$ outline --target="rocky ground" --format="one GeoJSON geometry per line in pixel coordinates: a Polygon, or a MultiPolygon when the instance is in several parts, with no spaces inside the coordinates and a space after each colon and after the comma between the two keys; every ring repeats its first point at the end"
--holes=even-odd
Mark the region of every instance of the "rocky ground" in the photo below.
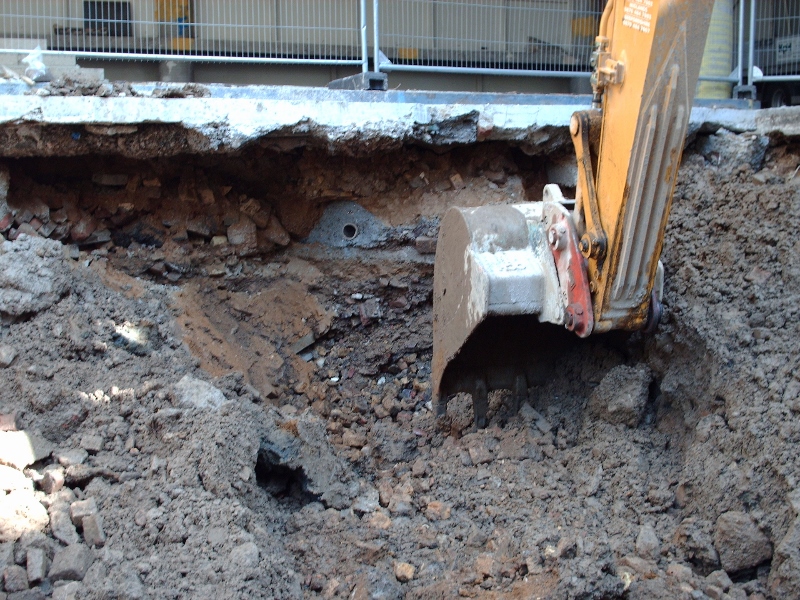
{"type": "Polygon", "coordinates": [[[430,403],[432,253],[439,215],[447,205],[534,199],[547,179],[543,162],[501,145],[436,152],[413,148],[354,160],[304,148],[251,148],[235,159],[136,162],[97,156],[95,161],[11,160],[1,180],[0,227],[6,240],[0,247],[0,483],[0,564],[6,597],[11,598],[507,598],[787,598],[800,596],[798,313],[800,197],[800,150],[794,141],[720,132],[699,136],[684,157],[663,257],[667,273],[666,318],[655,336],[609,335],[569,345],[548,363],[548,376],[532,387],[519,415],[507,413],[504,393],[492,395],[488,428],[473,432],[470,397],[454,397],[445,417],[435,420],[430,403]]]}

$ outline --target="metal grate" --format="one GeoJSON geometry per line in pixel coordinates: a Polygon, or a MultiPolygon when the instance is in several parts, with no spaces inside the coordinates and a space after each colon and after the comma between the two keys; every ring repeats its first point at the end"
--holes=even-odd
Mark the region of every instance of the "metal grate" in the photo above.
{"type": "Polygon", "coordinates": [[[53,51],[71,52],[79,55],[111,55],[118,58],[180,57],[226,61],[289,62],[336,64],[364,64],[365,50],[362,35],[366,21],[364,0],[150,0],[112,1],[56,0],[0,0],[0,36],[8,39],[0,41],[6,50],[30,50],[32,39],[53,51]]]}
{"type": "Polygon", "coordinates": [[[522,74],[537,73],[574,75],[591,71],[589,63],[603,2],[591,0],[382,0],[379,8],[378,25],[380,50],[383,54],[379,59],[381,70],[418,70],[481,73],[485,72],[522,74]]]}

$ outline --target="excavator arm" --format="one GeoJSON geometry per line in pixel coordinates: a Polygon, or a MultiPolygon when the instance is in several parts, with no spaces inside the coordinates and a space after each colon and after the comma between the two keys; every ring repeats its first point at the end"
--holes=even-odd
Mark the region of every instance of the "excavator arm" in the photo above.
{"type": "Polygon", "coordinates": [[[615,329],[638,330],[658,324],[663,273],[659,259],[714,0],[609,0],[601,20],[592,60],[593,108],[573,114],[570,127],[579,172],[574,210],[568,211],[559,187],[552,184],[545,187],[542,201],[522,204],[449,209],[441,223],[434,273],[434,345],[432,369],[434,396],[439,414],[444,413],[448,396],[458,392],[472,393],[476,426],[484,426],[489,390],[512,389],[518,401],[525,397],[538,354],[547,353],[559,336],[551,326],[560,326],[582,337],[615,329]]]}

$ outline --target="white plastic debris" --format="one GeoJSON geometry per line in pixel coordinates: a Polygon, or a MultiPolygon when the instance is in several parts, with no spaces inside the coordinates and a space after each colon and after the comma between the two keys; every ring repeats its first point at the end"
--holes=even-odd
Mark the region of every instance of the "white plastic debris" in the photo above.
{"type": "Polygon", "coordinates": [[[29,55],[22,59],[22,62],[27,65],[25,72],[25,76],[36,82],[43,82],[50,81],[51,78],[49,70],[43,61],[43,54],[41,49],[38,45],[29,55]]]}

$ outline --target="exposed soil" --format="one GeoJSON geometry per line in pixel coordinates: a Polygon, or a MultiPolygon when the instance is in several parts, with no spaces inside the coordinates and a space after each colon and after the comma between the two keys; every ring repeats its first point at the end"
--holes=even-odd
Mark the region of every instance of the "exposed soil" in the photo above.
{"type": "Polygon", "coordinates": [[[355,160],[308,149],[249,149],[237,157],[138,162],[108,157],[9,161],[11,219],[0,254],[37,266],[24,276],[8,268],[0,294],[0,365],[3,425],[38,434],[53,443],[0,502],[3,561],[29,569],[38,548],[52,563],[67,546],[94,545],[80,577],[51,573],[14,597],[141,598],[454,598],[787,598],[800,596],[800,420],[799,318],[800,149],[794,142],[721,132],[698,137],[683,159],[663,258],[667,274],[664,321],[655,336],[612,334],[569,344],[553,355],[518,415],[509,412],[506,392],[492,395],[487,429],[473,432],[471,400],[464,394],[450,400],[447,416],[436,420],[430,406],[432,242],[445,206],[533,200],[546,181],[545,163],[507,146],[490,144],[440,153],[414,147],[355,160]],[[95,499],[106,539],[63,516],[75,500],[95,499]],[[43,520],[29,504],[24,529],[11,531],[8,506],[23,497],[50,510],[43,520]],[[359,232],[351,240],[337,219],[350,214],[359,232]],[[48,486],[60,474],[66,479],[59,492],[48,486]]]}

